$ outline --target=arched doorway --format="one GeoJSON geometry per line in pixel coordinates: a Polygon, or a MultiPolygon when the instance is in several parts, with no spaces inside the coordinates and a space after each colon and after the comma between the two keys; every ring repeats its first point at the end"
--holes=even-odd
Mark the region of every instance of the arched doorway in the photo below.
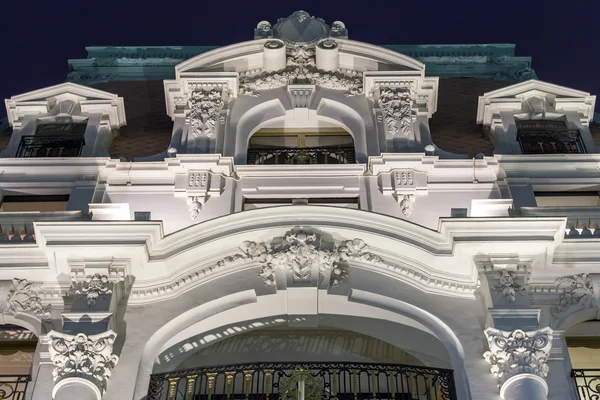
{"type": "Polygon", "coordinates": [[[350,164],[355,163],[354,138],[344,129],[338,128],[267,128],[261,129],[252,135],[249,141],[248,147],[247,164],[252,165],[287,164],[350,164]]]}

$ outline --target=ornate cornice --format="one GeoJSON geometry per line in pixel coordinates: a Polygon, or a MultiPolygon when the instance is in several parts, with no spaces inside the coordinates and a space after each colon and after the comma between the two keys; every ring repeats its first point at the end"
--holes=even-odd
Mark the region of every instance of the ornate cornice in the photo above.
{"type": "Polygon", "coordinates": [[[499,388],[510,378],[520,374],[533,374],[545,378],[549,370],[547,362],[552,344],[552,331],[549,327],[536,331],[525,332],[521,330],[516,330],[512,332],[503,331],[493,328],[489,328],[484,331],[487,338],[490,350],[482,355],[491,366],[490,372],[497,378],[499,388]]]}
{"type": "Polygon", "coordinates": [[[0,296],[0,312],[6,314],[15,314],[21,312],[33,315],[45,319],[50,319],[50,305],[44,306],[38,292],[39,292],[39,288],[35,287],[33,283],[29,282],[25,279],[13,278],[11,287],[6,295],[7,296],[0,296]]]}
{"type": "Polygon", "coordinates": [[[88,336],[82,333],[75,335],[71,335],[54,331],[47,333],[50,340],[49,351],[54,367],[53,374],[55,382],[71,377],[78,377],[86,379],[93,383],[104,393],[112,371],[119,359],[116,355],[112,354],[114,342],[117,334],[110,330],[101,334],[88,336]]]}

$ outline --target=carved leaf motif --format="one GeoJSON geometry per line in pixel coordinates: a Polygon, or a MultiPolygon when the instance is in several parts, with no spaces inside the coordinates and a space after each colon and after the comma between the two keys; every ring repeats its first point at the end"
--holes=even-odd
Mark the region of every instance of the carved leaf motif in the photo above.
{"type": "Polygon", "coordinates": [[[378,102],[383,112],[385,122],[387,131],[393,136],[400,132],[407,135],[412,131],[412,125],[415,119],[413,115],[412,108],[413,103],[409,88],[383,88],[380,89],[378,102]]]}
{"type": "Polygon", "coordinates": [[[221,110],[224,104],[222,91],[213,89],[212,90],[200,89],[196,89],[190,95],[188,101],[190,112],[188,116],[192,133],[196,136],[200,136],[213,137],[216,133],[217,121],[221,110]]]}
{"type": "Polygon", "coordinates": [[[44,306],[43,307],[41,298],[38,296],[37,291],[33,284],[25,279],[14,278],[12,281],[12,285],[5,297],[4,304],[0,303],[0,312],[7,314],[14,314],[18,312],[22,312],[27,313],[46,319],[50,318],[50,305],[44,306]]]}
{"type": "Polygon", "coordinates": [[[551,312],[554,317],[558,318],[563,314],[567,312],[573,308],[582,309],[597,307],[594,295],[593,285],[587,273],[570,276],[561,277],[556,280],[559,288],[565,291],[560,297],[557,304],[551,308],[551,312]]]}

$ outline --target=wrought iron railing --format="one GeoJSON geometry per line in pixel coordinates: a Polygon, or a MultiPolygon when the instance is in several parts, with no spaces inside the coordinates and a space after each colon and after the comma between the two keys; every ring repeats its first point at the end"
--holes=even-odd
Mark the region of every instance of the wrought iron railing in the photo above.
{"type": "Polygon", "coordinates": [[[521,148],[523,154],[573,154],[586,153],[586,149],[582,139],[581,134],[578,130],[519,130],[517,138],[520,144],[521,148]]]}
{"type": "Polygon", "coordinates": [[[53,157],[78,157],[81,153],[82,148],[85,144],[84,138],[81,136],[70,135],[66,136],[48,135],[33,135],[22,137],[17,153],[17,158],[30,158],[53,157]]]}
{"type": "Polygon", "coordinates": [[[600,370],[596,369],[577,369],[572,371],[571,375],[575,383],[579,400],[600,400],[600,370]]]}
{"type": "Polygon", "coordinates": [[[452,370],[403,365],[352,363],[261,363],[199,368],[152,375],[146,400],[322,400],[369,400],[378,399],[411,400],[456,400],[456,394],[452,370]]]}
{"type": "Polygon", "coordinates": [[[29,382],[32,378],[28,375],[0,375],[0,400],[23,400],[25,397],[26,390],[29,382]]]}
{"type": "Polygon", "coordinates": [[[296,148],[277,149],[259,148],[252,148],[248,150],[247,159],[247,165],[278,164],[350,164],[355,163],[355,154],[354,147],[350,147],[296,148]]]}

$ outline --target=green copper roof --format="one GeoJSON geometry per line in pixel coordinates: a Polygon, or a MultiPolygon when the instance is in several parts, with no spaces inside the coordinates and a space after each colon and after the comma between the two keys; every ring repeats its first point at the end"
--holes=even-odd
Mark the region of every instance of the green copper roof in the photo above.
{"type": "MultiPolygon", "coordinates": [[[[69,60],[70,71],[67,80],[73,82],[87,84],[111,81],[138,80],[154,80],[173,79],[175,75],[174,67],[181,62],[208,51],[218,48],[218,46],[162,46],[134,47],[130,46],[120,47],[107,46],[105,47],[85,47],[88,54],[86,59],[69,60]]],[[[531,59],[527,57],[515,57],[515,44],[474,45],[382,45],[383,47],[419,60],[426,65],[426,74],[430,76],[449,77],[473,77],[508,80],[514,82],[537,78],[531,67],[531,59]]]]}

